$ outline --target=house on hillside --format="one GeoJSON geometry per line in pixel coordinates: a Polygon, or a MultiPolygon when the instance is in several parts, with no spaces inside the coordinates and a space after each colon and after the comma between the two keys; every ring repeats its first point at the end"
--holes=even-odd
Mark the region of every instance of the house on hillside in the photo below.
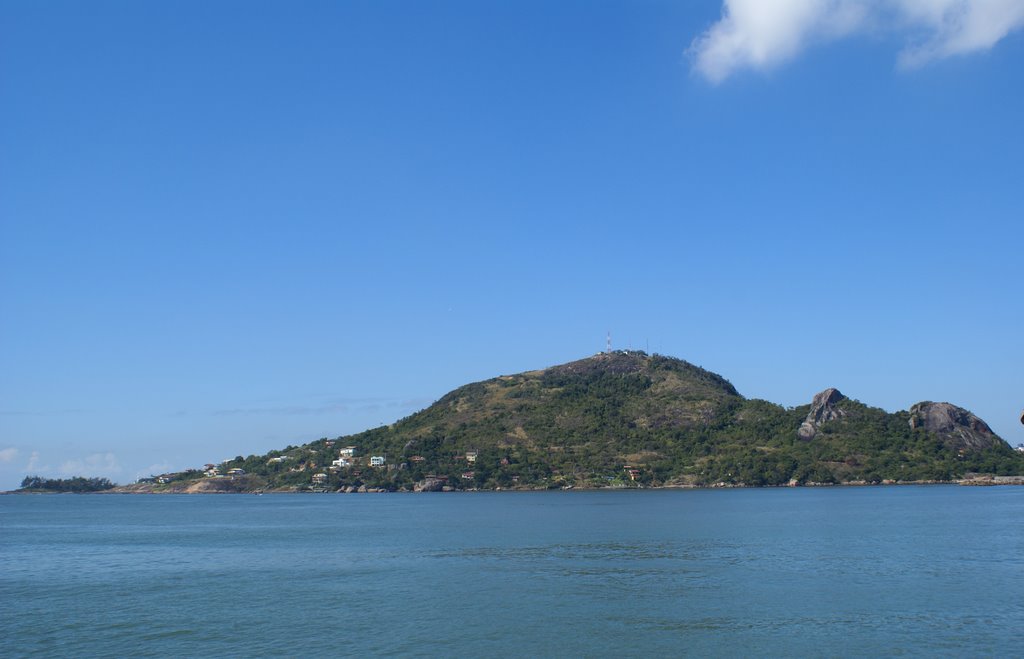
{"type": "Polygon", "coordinates": [[[355,446],[349,446],[340,449],[339,454],[340,457],[345,457],[350,458],[354,457],[355,452],[356,448],[355,446]]]}
{"type": "Polygon", "coordinates": [[[371,456],[370,461],[370,467],[380,467],[385,465],[385,456],[371,456]]]}
{"type": "Polygon", "coordinates": [[[475,463],[477,459],[478,455],[477,451],[467,451],[465,455],[465,459],[470,463],[475,463]]]}
{"type": "Polygon", "coordinates": [[[233,468],[227,471],[227,475],[232,476],[238,476],[245,475],[246,472],[241,468],[233,468]]]}
{"type": "Polygon", "coordinates": [[[312,485],[322,485],[326,483],[328,477],[326,473],[319,472],[313,475],[312,478],[312,485]]]}

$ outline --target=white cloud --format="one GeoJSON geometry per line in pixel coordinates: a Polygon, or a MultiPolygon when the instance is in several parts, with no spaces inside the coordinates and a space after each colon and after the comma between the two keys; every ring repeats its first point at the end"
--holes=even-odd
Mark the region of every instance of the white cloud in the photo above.
{"type": "Polygon", "coordinates": [[[38,451],[33,451],[30,456],[29,460],[25,468],[26,472],[31,472],[39,467],[40,455],[38,451]]]}
{"type": "Polygon", "coordinates": [[[165,461],[160,463],[155,463],[143,469],[136,472],[135,478],[139,478],[157,475],[172,471],[173,467],[171,464],[165,461]]]}
{"type": "Polygon", "coordinates": [[[122,469],[114,453],[106,453],[94,453],[81,460],[70,460],[61,464],[58,470],[62,475],[75,476],[112,476],[120,473],[122,469]]]}
{"type": "Polygon", "coordinates": [[[907,47],[900,54],[899,63],[906,68],[913,68],[944,57],[965,54],[989,49],[1011,32],[1024,26],[1024,0],[899,0],[898,5],[904,16],[913,23],[923,27],[930,33],[923,43],[907,47]]]}
{"type": "Polygon", "coordinates": [[[13,461],[17,456],[19,454],[19,450],[16,448],[7,448],[0,451],[0,463],[5,463],[13,461]]]}
{"type": "Polygon", "coordinates": [[[900,67],[913,68],[944,57],[987,50],[1010,33],[1024,26],[1024,0],[724,0],[722,18],[696,39],[690,47],[696,71],[715,83],[742,69],[767,70],[794,58],[809,46],[861,33],[896,32],[906,41],[898,59],[900,67]]]}

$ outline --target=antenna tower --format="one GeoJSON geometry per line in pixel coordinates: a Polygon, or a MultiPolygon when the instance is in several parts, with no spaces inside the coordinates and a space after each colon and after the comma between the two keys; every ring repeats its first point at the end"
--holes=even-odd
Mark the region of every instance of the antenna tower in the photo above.
{"type": "Polygon", "coordinates": [[[607,334],[606,343],[606,353],[610,354],[612,352],[612,348],[610,330],[607,334]]]}

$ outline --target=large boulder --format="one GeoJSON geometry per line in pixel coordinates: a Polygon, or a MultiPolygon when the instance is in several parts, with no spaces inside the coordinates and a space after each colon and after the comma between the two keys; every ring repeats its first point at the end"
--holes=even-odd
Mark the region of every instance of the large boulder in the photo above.
{"type": "Polygon", "coordinates": [[[846,398],[837,388],[828,388],[814,396],[809,413],[797,432],[799,438],[807,442],[814,438],[822,424],[839,418],[846,415],[845,411],[835,407],[838,403],[846,398]]]}
{"type": "Polygon", "coordinates": [[[920,428],[937,435],[950,447],[957,450],[981,450],[993,447],[1003,442],[984,421],[967,410],[948,403],[925,401],[913,405],[910,410],[910,428],[920,428]]]}

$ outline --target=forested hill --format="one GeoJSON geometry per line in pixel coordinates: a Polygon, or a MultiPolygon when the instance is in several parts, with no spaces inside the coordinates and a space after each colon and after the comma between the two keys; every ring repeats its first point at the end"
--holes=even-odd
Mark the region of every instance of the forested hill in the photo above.
{"type": "Polygon", "coordinates": [[[424,410],[386,427],[226,462],[208,470],[173,475],[172,481],[195,481],[193,489],[311,488],[332,491],[345,488],[432,489],[711,485],[720,484],[771,485],[816,483],[954,480],[970,472],[1024,475],[1024,456],[993,434],[986,424],[966,410],[947,403],[920,402],[908,411],[889,413],[863,404],[829,388],[808,404],[795,409],[741,396],[727,379],[679,359],[630,351],[606,353],[547,369],[499,377],[457,388],[424,410]]]}
{"type": "Polygon", "coordinates": [[[18,492],[48,492],[71,493],[88,493],[108,491],[115,488],[115,484],[106,478],[96,478],[76,477],[64,479],[50,479],[37,476],[27,476],[22,482],[18,492]]]}

